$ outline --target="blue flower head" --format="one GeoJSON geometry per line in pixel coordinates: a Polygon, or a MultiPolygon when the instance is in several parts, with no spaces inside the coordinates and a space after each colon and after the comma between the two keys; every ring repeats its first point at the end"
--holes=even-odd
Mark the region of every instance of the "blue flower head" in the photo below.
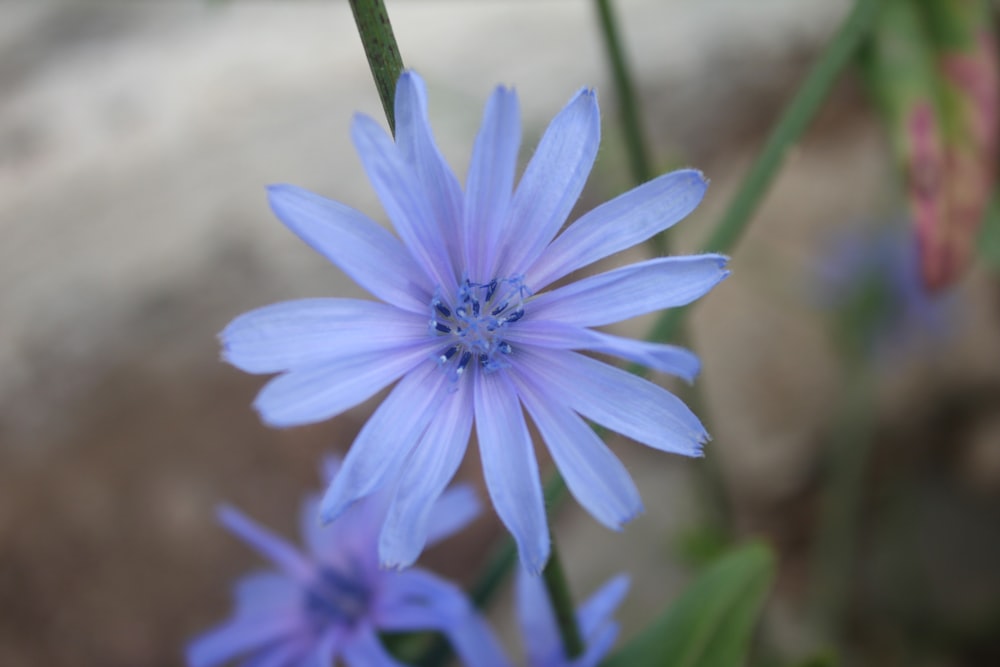
{"type": "MultiPolygon", "coordinates": [[[[386,493],[377,493],[357,503],[330,525],[321,528],[317,519],[318,495],[304,502],[301,520],[305,554],[231,507],[220,508],[219,517],[223,524],[273,563],[278,569],[244,577],[235,588],[235,610],[228,620],[189,643],[187,654],[189,667],[213,667],[240,658],[242,665],[258,667],[331,667],[338,657],[350,667],[397,667],[401,664],[385,651],[376,632],[438,631],[446,635],[463,661],[486,667],[502,667],[505,663],[493,635],[459,588],[417,567],[401,573],[380,568],[378,560],[378,531],[388,500],[386,493]]],[[[463,528],[478,512],[478,503],[470,488],[461,486],[446,491],[430,509],[428,542],[436,542],[463,528]]]]}
{"type": "Polygon", "coordinates": [[[623,338],[592,329],[661,309],[684,305],[703,295],[727,275],[725,257],[712,254],[651,259],[555,287],[553,283],[607,256],[640,243],[684,218],[701,200],[707,184],[700,172],[685,169],[661,176],[585,214],[558,235],[583,187],[599,145],[599,113],[595,93],[582,89],[552,121],[515,188],[515,169],[520,140],[519,101],[512,90],[499,86],[489,100],[474,148],[464,190],[437,150],[427,118],[425,86],[418,75],[406,71],[397,83],[395,141],[371,118],[358,114],[352,123],[352,137],[364,167],[398,237],[355,210],[293,186],[270,187],[270,206],[284,223],[379,300],[312,299],[275,304],[238,317],[221,334],[225,360],[250,373],[280,373],[259,394],[254,404],[266,423],[279,427],[323,421],[359,404],[395,381],[395,386],[362,429],[320,506],[325,521],[339,516],[351,503],[392,482],[395,489],[378,545],[383,565],[401,567],[414,562],[427,539],[429,508],[455,473],[475,427],[488,491],[498,515],[516,539],[523,565],[537,573],[549,557],[548,531],[538,468],[523,410],[532,418],[574,497],[599,521],[616,530],[642,510],[638,493],[626,469],[583,420],[587,419],[656,449],[697,457],[709,436],[696,416],[666,389],[580,352],[610,354],[691,380],[700,368],[697,357],[684,348],[623,338]]]}

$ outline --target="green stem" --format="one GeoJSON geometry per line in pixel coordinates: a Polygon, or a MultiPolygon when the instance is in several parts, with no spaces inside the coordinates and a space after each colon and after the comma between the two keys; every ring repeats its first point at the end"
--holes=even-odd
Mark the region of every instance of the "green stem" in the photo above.
{"type": "MultiPolygon", "coordinates": [[[[879,0],[857,0],[850,14],[834,36],[772,131],[761,152],[744,178],[739,189],[719,222],[702,247],[709,251],[725,253],[730,252],[744,232],[782,164],[788,151],[798,140],[823,103],[840,74],[856,53],[873,24],[879,0]]],[[[649,339],[660,341],[669,340],[676,336],[689,308],[667,310],[654,325],[649,339]]]]}
{"type": "Polygon", "coordinates": [[[619,108],[633,180],[639,185],[651,179],[652,173],[644,139],[634,87],[610,0],[596,0],[596,6],[599,16],[599,21],[619,103],[619,108]]]}
{"type": "MultiPolygon", "coordinates": [[[[596,8],[607,57],[610,65],[619,105],[619,113],[633,182],[637,185],[644,183],[652,178],[653,174],[647,149],[648,143],[644,136],[636,95],[611,0],[596,0],[596,8]]],[[[665,234],[657,234],[651,241],[654,253],[658,255],[665,255],[668,251],[667,240],[665,234]]]]}
{"type": "Polygon", "coordinates": [[[404,67],[383,0],[349,0],[370,68],[391,131],[395,134],[394,105],[395,86],[404,67]]]}
{"type": "Polygon", "coordinates": [[[582,654],[584,647],[577,622],[576,613],[553,534],[550,556],[542,573],[542,577],[551,602],[567,658],[572,659],[582,654]]]}
{"type": "Polygon", "coordinates": [[[849,377],[827,452],[827,473],[813,555],[813,615],[822,639],[836,640],[842,628],[854,576],[855,556],[864,485],[874,430],[874,383],[863,360],[854,360],[849,366],[849,377]]]}

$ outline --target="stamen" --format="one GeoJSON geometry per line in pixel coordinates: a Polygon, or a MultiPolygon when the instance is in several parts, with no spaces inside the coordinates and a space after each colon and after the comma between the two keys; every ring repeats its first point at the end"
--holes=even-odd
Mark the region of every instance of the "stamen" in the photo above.
{"type": "Polygon", "coordinates": [[[495,278],[486,283],[476,283],[466,279],[459,285],[453,302],[447,303],[439,289],[430,303],[430,333],[435,336],[444,336],[449,339],[434,360],[446,369],[453,382],[462,376],[474,359],[481,370],[488,373],[507,367],[511,364],[505,358],[513,353],[513,347],[504,340],[504,328],[522,319],[525,314],[523,298],[531,293],[524,285],[520,277],[500,279],[495,278]]]}

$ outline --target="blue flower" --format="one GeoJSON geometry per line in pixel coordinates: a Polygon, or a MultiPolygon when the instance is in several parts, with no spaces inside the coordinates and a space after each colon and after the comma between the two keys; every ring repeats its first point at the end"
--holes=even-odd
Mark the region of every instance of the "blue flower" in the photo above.
{"type": "Polygon", "coordinates": [[[697,357],[681,347],[630,340],[592,329],[665,308],[684,305],[703,295],[727,275],[725,257],[713,254],[658,258],[618,268],[557,287],[552,285],[575,271],[647,239],[688,215],[702,199],[707,183],[698,171],[682,170],[661,176],[583,215],[557,236],[583,187],[599,145],[599,112],[594,91],[581,90],[551,122],[516,188],[513,184],[521,131],[515,92],[499,86],[490,99],[474,148],[464,191],[436,148],[427,119],[425,84],[411,71],[398,80],[395,143],[372,118],[357,115],[351,133],[365,170],[399,238],[357,211],[291,185],[272,186],[269,192],[272,209],[286,225],[380,300],[310,299],[277,304],[239,316],[221,333],[225,360],[250,373],[280,373],[259,394],[254,405],[268,425],[289,426],[326,420],[360,403],[399,380],[358,436],[320,507],[325,520],[332,520],[353,502],[391,482],[398,482],[379,543],[382,563],[399,567],[412,563],[424,547],[429,503],[441,493],[459,465],[475,424],[487,486],[498,515],[517,541],[523,565],[537,573],[549,557],[548,531],[538,468],[523,409],[530,415],[575,498],[599,521],[616,530],[642,510],[638,492],[623,465],[583,420],[587,419],[656,449],[697,457],[708,436],[700,421],[679,399],[661,387],[580,352],[613,355],[691,380],[700,368],[697,357]]]}
{"type": "MultiPolygon", "coordinates": [[[[186,653],[190,667],[212,667],[239,658],[246,667],[330,667],[338,656],[350,667],[397,667],[401,664],[385,651],[376,634],[380,631],[403,632],[426,630],[443,632],[463,661],[486,667],[503,667],[506,663],[487,624],[475,612],[463,592],[454,585],[418,568],[400,572],[381,569],[377,555],[378,532],[389,498],[381,492],[358,503],[330,525],[321,528],[317,520],[319,496],[310,497],[303,505],[301,529],[308,553],[303,553],[231,507],[220,508],[221,523],[275,564],[279,570],[251,574],[240,581],[235,589],[236,608],[230,619],[191,642],[186,653]]],[[[428,542],[436,542],[462,529],[478,512],[478,502],[469,487],[460,486],[446,491],[430,509],[428,542]]]]}

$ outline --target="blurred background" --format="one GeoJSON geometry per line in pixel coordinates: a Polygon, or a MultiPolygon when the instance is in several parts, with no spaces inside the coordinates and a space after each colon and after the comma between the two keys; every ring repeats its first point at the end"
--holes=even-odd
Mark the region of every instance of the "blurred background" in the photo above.
{"type": "MultiPolygon", "coordinates": [[[[262,426],[249,405],[263,381],[221,364],[215,335],[232,317],[255,306],[302,296],[363,295],[358,288],[285,229],[268,211],[263,186],[288,181],[385,219],[350,146],[347,127],[356,110],[382,118],[347,2],[23,2],[0,5],[0,666],[179,666],[185,641],[229,613],[229,584],[261,561],[214,523],[213,507],[225,500],[291,537],[300,496],[317,487],[321,454],[347,447],[373,403],[324,424],[279,432],[262,426]]],[[[806,622],[830,448],[845,441],[840,423],[864,423],[866,471],[847,493],[861,504],[844,565],[844,656],[861,665],[1000,665],[1000,286],[996,271],[979,262],[951,292],[930,327],[877,344],[861,355],[867,400],[860,410],[849,401],[858,375],[838,339],[838,301],[828,271],[847,238],[861,244],[904,214],[885,134],[856,76],[845,76],[792,154],[732,260],[732,277],[699,303],[687,337],[705,364],[696,401],[715,438],[702,461],[656,454],[628,441],[611,443],[635,477],[648,511],[619,535],[608,533],[571,501],[558,510],[556,529],[575,593],[581,599],[617,570],[631,573],[634,586],[619,615],[625,640],[677,594],[714,542],[763,535],[777,548],[780,571],[758,639],[761,665],[813,653],[822,642],[806,622]]],[[[703,169],[713,182],[703,207],[671,232],[674,252],[698,250],[775,119],[849,7],[840,0],[623,0],[617,5],[658,173],[685,164],[703,169]]],[[[516,86],[524,111],[524,160],[551,117],[580,86],[597,87],[605,114],[603,147],[577,213],[631,187],[610,78],[591,2],[413,1],[388,3],[405,63],[426,77],[435,132],[446,158],[463,175],[485,98],[498,82],[516,86]]],[[[427,553],[425,563],[467,583],[502,533],[491,513],[453,543],[427,553]]],[[[478,455],[471,448],[461,475],[478,481],[478,455]]],[[[512,619],[504,598],[491,614],[501,626],[512,619]]],[[[651,319],[622,328],[642,337],[651,319]]]]}

